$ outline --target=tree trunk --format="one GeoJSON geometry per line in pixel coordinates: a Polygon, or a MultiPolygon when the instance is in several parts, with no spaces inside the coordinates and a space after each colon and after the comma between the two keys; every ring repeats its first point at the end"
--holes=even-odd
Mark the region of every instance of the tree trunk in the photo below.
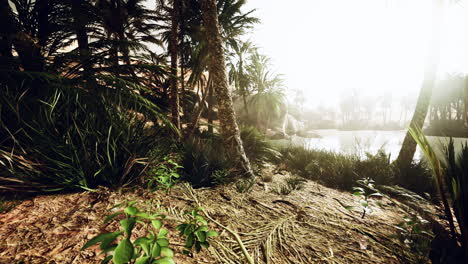
{"type": "Polygon", "coordinates": [[[237,124],[231,95],[228,87],[228,83],[226,75],[226,65],[225,58],[218,20],[218,15],[217,11],[216,0],[202,0],[203,19],[208,43],[209,59],[208,65],[210,76],[212,76],[213,84],[217,95],[218,107],[218,114],[220,122],[221,134],[222,134],[226,149],[231,159],[237,161],[236,168],[242,177],[249,178],[254,177],[249,161],[245,153],[240,136],[240,132],[237,124]]]}
{"type": "Polygon", "coordinates": [[[88,59],[90,54],[88,38],[86,27],[87,21],[87,17],[82,14],[86,12],[84,4],[86,3],[82,0],[80,1],[76,0],[72,2],[72,9],[74,29],[77,36],[77,38],[79,53],[80,62],[83,67],[83,75],[86,80],[90,77],[92,70],[92,65],[89,64],[88,59]]]}
{"type": "Polygon", "coordinates": [[[464,91],[464,103],[463,101],[464,107],[463,115],[464,123],[465,127],[468,127],[468,77],[465,82],[464,91]]]}
{"type": "Polygon", "coordinates": [[[177,83],[177,76],[178,54],[178,24],[179,4],[179,0],[173,0],[173,5],[171,17],[171,31],[169,47],[170,51],[171,63],[171,72],[170,81],[171,99],[172,121],[174,125],[177,129],[180,129],[179,100],[178,88],[177,83]]]}
{"type": "Polygon", "coordinates": [[[3,25],[0,29],[0,68],[12,69],[12,62],[13,56],[12,49],[12,45],[13,45],[12,41],[13,37],[17,32],[16,22],[14,16],[8,3],[8,1],[0,1],[0,24],[3,25]]]}
{"type": "Polygon", "coordinates": [[[213,120],[214,110],[213,112],[214,106],[214,100],[213,89],[213,85],[209,85],[208,94],[208,132],[212,133],[214,132],[213,125],[213,120]]]}
{"type": "MultiPolygon", "coordinates": [[[[427,114],[433,89],[435,84],[440,56],[440,47],[441,27],[443,20],[443,0],[434,0],[433,9],[432,34],[430,44],[428,51],[428,55],[424,73],[424,79],[418,98],[414,114],[410,123],[410,127],[422,130],[427,114]]],[[[405,137],[399,154],[395,162],[401,168],[407,168],[410,166],[413,159],[417,144],[416,142],[408,131],[405,137]]]]}

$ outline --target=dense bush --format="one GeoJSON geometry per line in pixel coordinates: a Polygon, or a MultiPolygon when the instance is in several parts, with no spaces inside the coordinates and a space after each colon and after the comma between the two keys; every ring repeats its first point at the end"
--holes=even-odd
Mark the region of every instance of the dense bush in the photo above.
{"type": "Polygon", "coordinates": [[[163,117],[156,106],[134,91],[140,87],[128,84],[120,80],[107,77],[98,78],[97,83],[89,87],[84,83],[74,83],[52,75],[42,80],[33,75],[34,81],[17,75],[14,82],[0,82],[2,90],[0,100],[0,140],[2,144],[0,148],[0,173],[2,177],[0,184],[4,189],[15,190],[47,191],[69,189],[92,189],[99,185],[114,186],[123,186],[136,180],[145,170],[149,153],[157,142],[155,137],[157,126],[146,128],[146,121],[152,120],[155,125],[163,117]],[[29,96],[23,96],[35,89],[42,89],[29,96]]]}
{"type": "Polygon", "coordinates": [[[206,133],[203,133],[188,140],[182,144],[182,162],[184,179],[188,181],[195,186],[208,186],[228,180],[229,173],[229,169],[232,168],[233,164],[231,160],[227,158],[223,144],[221,139],[218,135],[206,133]],[[223,171],[225,172],[220,178],[218,171],[223,171]],[[221,179],[223,175],[225,179],[221,179]]]}
{"type": "MultiPolygon", "coordinates": [[[[234,161],[227,156],[222,139],[219,135],[204,132],[190,139],[183,143],[182,148],[182,164],[184,168],[185,179],[196,186],[207,186],[222,183],[228,183],[236,179],[235,174],[231,169],[234,167],[234,161]]],[[[264,163],[278,158],[279,152],[273,148],[269,142],[267,142],[263,135],[254,128],[250,127],[245,127],[241,129],[241,136],[245,152],[251,163],[254,168],[260,168],[264,163]]]]}

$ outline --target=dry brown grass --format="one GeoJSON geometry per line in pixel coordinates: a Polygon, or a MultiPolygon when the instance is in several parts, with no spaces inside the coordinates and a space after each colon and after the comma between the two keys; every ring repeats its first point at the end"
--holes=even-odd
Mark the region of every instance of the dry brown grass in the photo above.
{"type": "MultiPolygon", "coordinates": [[[[253,192],[246,194],[238,194],[233,187],[219,187],[215,189],[193,189],[183,184],[176,186],[170,195],[137,190],[120,193],[104,189],[98,191],[63,195],[40,196],[23,202],[7,214],[0,214],[0,263],[13,263],[21,261],[25,263],[97,263],[103,257],[98,255],[99,251],[98,247],[92,247],[84,251],[79,251],[83,244],[98,233],[112,231],[117,228],[117,223],[103,224],[103,220],[114,205],[129,200],[138,201],[138,206],[147,210],[164,212],[169,217],[165,224],[170,231],[169,239],[175,252],[181,252],[183,241],[178,236],[174,228],[182,218],[185,210],[197,205],[193,200],[198,200],[212,218],[237,233],[256,263],[413,263],[416,257],[395,238],[395,226],[406,213],[393,205],[391,201],[384,198],[382,202],[382,208],[376,208],[373,213],[361,220],[359,214],[347,211],[334,199],[338,199],[346,204],[353,204],[356,198],[347,193],[331,189],[310,181],[305,183],[304,189],[292,192],[289,196],[279,196],[271,192],[271,188],[264,184],[273,185],[282,181],[287,175],[278,175],[273,176],[273,182],[254,186],[253,192]]],[[[212,227],[221,234],[214,240],[210,249],[191,258],[176,253],[177,263],[245,263],[238,244],[230,234],[211,221],[212,227]]],[[[136,235],[142,234],[146,230],[136,229],[136,235]]],[[[267,168],[265,173],[272,173],[272,169],[267,168]]],[[[421,205],[431,210],[430,205],[421,205]]]]}

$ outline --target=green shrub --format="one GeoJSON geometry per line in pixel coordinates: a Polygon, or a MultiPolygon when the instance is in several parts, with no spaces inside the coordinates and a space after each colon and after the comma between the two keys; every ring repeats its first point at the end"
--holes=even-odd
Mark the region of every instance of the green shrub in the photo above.
{"type": "Polygon", "coordinates": [[[445,185],[447,190],[450,195],[451,205],[460,230],[460,241],[468,259],[468,253],[466,252],[468,249],[468,144],[462,144],[460,154],[456,157],[454,143],[451,137],[445,148],[445,160],[444,167],[445,185]]]}
{"type": "Polygon", "coordinates": [[[167,193],[169,193],[171,189],[175,184],[180,177],[178,172],[182,167],[176,161],[169,157],[165,157],[162,162],[155,167],[150,169],[148,173],[149,178],[147,185],[150,190],[154,191],[158,189],[163,189],[167,193]]]}
{"type": "Polygon", "coordinates": [[[229,182],[229,171],[233,166],[233,161],[227,158],[221,138],[216,134],[203,133],[183,143],[181,151],[182,153],[182,162],[184,179],[191,183],[193,185],[198,187],[203,186],[209,186],[213,185],[219,181],[218,175],[214,175],[215,172],[220,171],[227,172],[223,176],[223,182],[229,182]]]}
{"type": "Polygon", "coordinates": [[[186,249],[182,252],[187,255],[191,254],[191,250],[195,247],[196,253],[200,252],[202,248],[209,248],[209,238],[218,236],[218,233],[209,229],[208,223],[203,216],[199,212],[203,209],[199,207],[194,209],[190,211],[185,211],[186,222],[177,226],[176,229],[180,232],[180,236],[185,238],[186,241],[185,246],[186,249]]]}
{"type": "Polygon", "coordinates": [[[113,232],[100,234],[89,241],[80,249],[83,250],[100,242],[100,247],[103,253],[107,255],[101,263],[107,263],[111,261],[115,264],[138,263],[174,264],[174,253],[169,247],[169,242],[166,236],[168,231],[162,227],[162,221],[165,217],[159,214],[150,214],[142,212],[134,206],[135,202],[130,202],[124,209],[108,216],[105,220],[106,223],[120,215],[125,215],[124,219],[120,220],[121,230],[113,232]],[[136,224],[146,225],[151,223],[152,229],[148,234],[137,238],[132,241],[131,239],[132,233],[136,224]],[[116,241],[120,239],[118,243],[116,241]]]}

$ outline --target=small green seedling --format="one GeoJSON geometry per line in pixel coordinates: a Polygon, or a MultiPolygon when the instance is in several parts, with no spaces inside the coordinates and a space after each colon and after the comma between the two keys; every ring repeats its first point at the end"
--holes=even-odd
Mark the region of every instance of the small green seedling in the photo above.
{"type": "MultiPolygon", "coordinates": [[[[363,178],[363,179],[355,181],[363,187],[353,187],[353,195],[360,198],[358,206],[352,206],[346,205],[337,199],[334,199],[342,206],[347,210],[351,211],[357,208],[359,208],[362,213],[361,218],[364,218],[367,213],[371,213],[373,211],[370,202],[370,198],[375,197],[382,197],[383,195],[377,191],[374,185],[374,181],[369,178],[363,178]]],[[[380,204],[377,202],[378,206],[380,204]]]]}
{"type": "Polygon", "coordinates": [[[100,234],[89,241],[82,247],[82,250],[99,243],[103,254],[109,254],[101,263],[103,264],[107,263],[122,264],[132,263],[133,264],[175,264],[173,251],[169,247],[169,242],[166,236],[168,231],[162,227],[162,221],[166,216],[159,214],[150,214],[142,212],[134,206],[135,202],[130,202],[124,209],[108,216],[104,221],[106,224],[118,216],[125,215],[124,219],[120,220],[121,230],[114,232],[100,234]],[[131,239],[132,231],[137,223],[152,226],[152,230],[145,236],[140,237],[132,241],[131,239]],[[120,242],[115,242],[120,239],[120,242]]]}
{"type": "Polygon", "coordinates": [[[159,164],[157,167],[150,170],[150,175],[152,175],[148,182],[148,188],[153,191],[160,189],[164,189],[168,194],[171,189],[175,184],[180,177],[178,170],[182,168],[177,162],[170,158],[166,157],[163,163],[159,164]]]}
{"type": "Polygon", "coordinates": [[[210,237],[214,237],[218,236],[217,231],[209,230],[207,221],[204,218],[204,217],[198,213],[203,210],[201,207],[199,207],[185,213],[187,217],[186,222],[176,227],[179,232],[181,237],[186,237],[185,250],[182,252],[187,255],[191,255],[192,248],[195,248],[196,252],[200,252],[202,248],[209,248],[210,245],[208,240],[210,237]]]}
{"type": "Polygon", "coordinates": [[[358,197],[362,199],[359,200],[359,206],[361,209],[363,213],[362,212],[361,218],[365,217],[366,213],[371,213],[372,211],[372,206],[371,208],[369,198],[374,197],[382,197],[382,194],[376,191],[373,180],[369,178],[365,178],[363,179],[355,181],[364,187],[353,187],[353,195],[354,195],[358,197]]]}

